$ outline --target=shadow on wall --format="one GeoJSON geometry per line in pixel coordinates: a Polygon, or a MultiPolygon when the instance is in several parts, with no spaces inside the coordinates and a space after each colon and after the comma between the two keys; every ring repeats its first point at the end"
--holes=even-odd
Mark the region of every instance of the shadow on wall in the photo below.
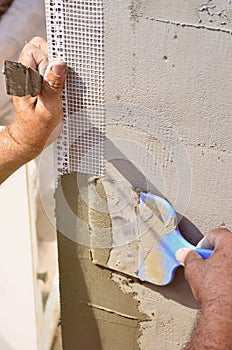
{"type": "MultiPolygon", "coordinates": [[[[167,286],[160,287],[135,279],[137,278],[130,277],[132,281],[135,281],[142,284],[151,290],[153,290],[161,294],[168,299],[172,299],[181,304],[185,305],[190,308],[197,308],[197,305],[193,297],[190,289],[184,277],[183,268],[178,268],[173,282],[167,286]]],[[[138,168],[118,150],[113,150],[119,155],[119,159],[110,160],[111,163],[124,178],[134,187],[148,190],[154,194],[163,197],[162,193],[148,180],[146,178],[138,168]]],[[[85,281],[81,266],[76,258],[76,253],[75,244],[63,237],[59,240],[63,242],[59,246],[60,255],[64,249],[64,245],[68,244],[70,246],[67,251],[71,254],[68,258],[73,269],[75,269],[78,277],[76,288],[72,289],[72,300],[88,300],[87,289],[85,286],[85,281]],[[73,261],[76,261],[76,267],[73,266],[73,261]],[[85,294],[81,298],[80,294],[85,294]],[[81,288],[77,289],[79,285],[81,288]]],[[[74,173],[73,175],[67,177],[69,183],[65,184],[67,178],[63,176],[62,183],[62,190],[66,200],[75,215],[81,215],[76,206],[78,201],[77,201],[76,197],[79,192],[77,177],[74,173]]],[[[189,220],[180,214],[178,214],[178,220],[180,218],[179,227],[182,234],[191,244],[196,244],[203,236],[197,227],[189,220]]],[[[85,316],[85,318],[87,314],[92,323],[93,329],[97,330],[97,325],[93,326],[94,320],[94,314],[90,308],[85,316]]],[[[80,310],[86,306],[76,303],[71,306],[77,309],[75,313],[80,313],[80,310]]],[[[107,140],[111,148],[115,148],[115,145],[109,140],[107,140]]],[[[75,237],[76,226],[72,228],[75,237]]],[[[68,277],[69,271],[64,272],[68,277]]],[[[60,266],[60,269],[64,269],[64,266],[60,266]]],[[[77,332],[74,327],[73,332],[77,332]]],[[[70,265],[67,263],[66,268],[70,265]]],[[[67,257],[64,258],[67,262],[67,257]]],[[[95,339],[99,338],[97,335],[95,339]]],[[[96,128],[93,129],[97,132],[96,128]]],[[[88,186],[86,182],[86,187],[88,186]]]]}
{"type": "MultiPolygon", "coordinates": [[[[157,286],[150,283],[145,282],[135,279],[137,283],[142,284],[148,288],[163,295],[166,299],[171,299],[190,308],[197,309],[198,305],[195,300],[193,296],[190,288],[187,282],[184,277],[184,271],[183,267],[179,267],[176,271],[174,280],[167,286],[157,286]]],[[[155,195],[159,196],[164,197],[162,193],[148,180],[134,164],[132,164],[130,160],[126,158],[122,153],[119,159],[115,159],[110,161],[114,166],[127,180],[133,187],[137,187],[148,190],[155,195]]],[[[191,221],[181,214],[177,213],[179,229],[184,238],[192,244],[195,245],[203,238],[203,234],[200,231],[191,221]]],[[[109,139],[108,141],[112,149],[116,147],[109,139]]],[[[120,155],[120,150],[116,150],[120,155]]],[[[135,278],[131,277],[133,281],[135,278]]]]}
{"type": "MultiPolygon", "coordinates": [[[[130,160],[126,158],[125,154],[122,154],[120,150],[117,150],[117,153],[122,156],[117,159],[109,160],[113,165],[124,177],[134,188],[139,188],[142,190],[149,191],[155,195],[165,198],[162,192],[156,188],[154,184],[150,182],[134,164],[132,164],[130,160]]],[[[199,229],[188,219],[180,213],[177,213],[178,222],[180,231],[184,238],[194,245],[196,245],[203,236],[199,229]]],[[[115,145],[109,140],[107,140],[112,150],[115,148],[115,145]]]]}
{"type": "MultiPolygon", "coordinates": [[[[92,300],[86,283],[85,266],[81,266],[80,259],[77,258],[78,254],[78,244],[77,244],[60,233],[58,234],[59,256],[59,260],[66,263],[60,264],[60,274],[62,277],[62,321],[65,332],[64,347],[71,350],[75,348],[75,344],[71,344],[71,339],[82,339],[84,348],[90,348],[101,349],[101,340],[95,313],[88,304],[92,300]],[[88,330],[85,328],[86,322],[89,323],[88,330]]],[[[107,146],[107,152],[118,155],[115,159],[107,159],[123,177],[135,188],[148,191],[159,196],[164,197],[162,193],[144,175],[115,145],[111,140],[105,139],[107,146]]],[[[86,154],[96,147],[96,141],[104,139],[104,134],[96,126],[92,125],[87,112],[83,103],[83,94],[86,88],[80,78],[79,83],[82,87],[82,93],[80,93],[77,114],[81,111],[81,116],[85,121],[84,138],[83,131],[72,144],[70,151],[71,159],[75,159],[75,155],[79,153],[79,162],[85,161],[86,154]],[[83,137],[87,144],[82,144],[82,154],[78,150],[83,137]],[[95,135],[94,140],[90,135],[95,135]]],[[[156,286],[146,282],[142,282],[136,278],[130,277],[130,281],[142,284],[145,287],[163,295],[167,299],[171,299],[190,308],[197,308],[197,305],[192,295],[190,288],[184,278],[183,268],[178,268],[173,282],[167,286],[156,286]]],[[[75,215],[80,216],[77,197],[79,192],[76,173],[63,178],[61,186],[66,200],[75,215]]],[[[178,213],[179,225],[180,231],[187,240],[195,245],[203,236],[196,226],[185,217],[178,213]]],[[[77,229],[76,222],[71,229],[75,238],[75,232],[77,229]]],[[[62,215],[62,207],[57,216],[62,215]]],[[[95,269],[103,268],[94,265],[95,269]]],[[[82,212],[81,215],[86,215],[81,208],[82,212]]],[[[86,224],[89,218],[85,217],[86,224]]],[[[125,274],[117,272],[117,273],[125,276],[125,274]]],[[[92,261],[90,255],[88,260],[92,261]]]]}

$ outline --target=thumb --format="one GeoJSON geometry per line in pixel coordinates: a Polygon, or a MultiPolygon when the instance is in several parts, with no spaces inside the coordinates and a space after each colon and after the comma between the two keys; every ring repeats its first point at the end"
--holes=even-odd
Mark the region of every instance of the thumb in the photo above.
{"type": "Polygon", "coordinates": [[[43,85],[42,94],[50,99],[55,99],[60,98],[61,93],[65,82],[66,76],[66,65],[64,62],[60,61],[52,61],[47,67],[44,76],[44,80],[43,85]]]}
{"type": "Polygon", "coordinates": [[[196,260],[196,261],[201,260],[202,260],[202,257],[196,252],[192,249],[188,248],[181,248],[176,251],[176,258],[179,262],[180,264],[184,266],[188,265],[191,261],[196,260]]]}
{"type": "Polygon", "coordinates": [[[204,269],[203,258],[197,252],[192,249],[186,248],[182,248],[176,251],[176,258],[184,267],[185,265],[185,277],[191,288],[193,294],[196,300],[201,304],[201,300],[199,292],[200,290],[200,286],[202,285],[202,281],[204,274],[204,269]]]}
{"type": "Polygon", "coordinates": [[[203,259],[197,252],[192,249],[186,248],[182,248],[176,251],[176,258],[185,268],[185,277],[191,286],[191,287],[194,291],[194,288],[195,282],[201,278],[201,270],[203,259]]]}

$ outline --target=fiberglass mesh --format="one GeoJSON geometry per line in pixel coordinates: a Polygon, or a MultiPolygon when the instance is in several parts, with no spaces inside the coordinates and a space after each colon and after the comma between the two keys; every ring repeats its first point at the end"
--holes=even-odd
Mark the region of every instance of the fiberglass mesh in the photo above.
{"type": "Polygon", "coordinates": [[[58,59],[66,62],[68,67],[68,76],[62,99],[63,99],[64,122],[63,131],[57,142],[57,165],[58,175],[77,171],[82,173],[96,175],[103,175],[104,167],[104,144],[105,124],[104,101],[104,35],[103,0],[71,0],[67,1],[55,0],[45,0],[47,31],[47,37],[49,49],[49,59],[58,59]]]}

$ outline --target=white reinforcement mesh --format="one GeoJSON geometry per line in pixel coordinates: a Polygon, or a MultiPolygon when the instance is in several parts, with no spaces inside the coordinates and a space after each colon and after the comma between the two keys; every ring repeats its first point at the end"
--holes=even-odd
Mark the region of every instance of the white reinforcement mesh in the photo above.
{"type": "Polygon", "coordinates": [[[57,160],[58,175],[77,171],[83,173],[95,175],[103,175],[104,169],[104,147],[105,125],[104,96],[104,33],[103,0],[45,0],[47,31],[47,37],[49,49],[49,59],[58,59],[66,62],[68,67],[68,76],[63,95],[63,100],[64,120],[63,131],[57,142],[57,151],[58,155],[57,160]]]}

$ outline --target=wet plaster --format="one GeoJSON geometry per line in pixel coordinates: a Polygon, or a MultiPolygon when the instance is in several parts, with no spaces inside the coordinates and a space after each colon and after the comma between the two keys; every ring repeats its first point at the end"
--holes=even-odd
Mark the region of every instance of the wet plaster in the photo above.
{"type": "MultiPolygon", "coordinates": [[[[163,193],[183,217],[180,226],[185,237],[196,244],[199,239],[211,229],[224,221],[230,228],[232,223],[230,213],[232,193],[230,189],[232,144],[230,135],[232,131],[231,116],[232,107],[230,95],[231,75],[231,25],[229,20],[226,25],[210,20],[219,16],[211,14],[206,17],[202,8],[208,2],[198,1],[147,1],[107,1],[105,14],[106,18],[105,35],[106,42],[105,69],[107,136],[114,145],[106,145],[106,154],[119,173],[116,177],[124,176],[133,187],[149,189],[153,193],[163,193]],[[118,18],[113,23],[109,18],[118,18]]],[[[129,284],[132,291],[136,291],[140,309],[151,317],[152,321],[141,326],[141,334],[139,341],[141,349],[181,349],[190,337],[197,313],[197,306],[185,281],[182,268],[178,270],[173,283],[166,287],[158,287],[134,280],[129,284]]],[[[220,3],[212,1],[217,7],[209,11],[223,11],[229,13],[229,2],[220,3]]],[[[121,247],[121,253],[125,254],[126,250],[121,247]]],[[[108,263],[114,263],[110,256],[108,263]]],[[[132,245],[127,244],[128,251],[132,245]]]]}
{"type": "MultiPolygon", "coordinates": [[[[69,230],[65,231],[63,223],[68,219],[62,215],[66,204],[61,196],[61,191],[69,203],[69,207],[79,220],[88,221],[88,216],[93,214],[85,204],[85,192],[80,190],[82,184],[90,179],[78,180],[77,174],[63,176],[56,193],[56,200],[57,204],[56,213],[60,230],[58,234],[59,261],[61,296],[61,313],[64,350],[81,349],[110,349],[115,350],[119,348],[139,349],[137,340],[140,332],[139,325],[141,321],[145,322],[149,317],[138,310],[138,302],[134,297],[135,293],[123,293],[119,286],[112,278],[110,270],[96,265],[92,262],[92,258],[90,246],[86,246],[74,240],[70,239],[69,230]],[[73,196],[74,188],[77,194],[73,196]]],[[[87,224],[85,234],[92,236],[87,224]]],[[[78,240],[78,228],[74,227],[77,231],[76,239],[78,240]]],[[[69,229],[70,223],[66,223],[69,229]]],[[[105,220],[101,219],[101,224],[105,220]]],[[[105,218],[107,223],[107,215],[105,218]]]]}
{"type": "Polygon", "coordinates": [[[167,226],[162,217],[168,215],[162,205],[158,202],[152,206],[148,204],[141,204],[140,199],[140,190],[133,188],[129,182],[124,178],[123,186],[118,186],[119,178],[117,171],[113,166],[107,165],[105,177],[89,184],[90,191],[89,196],[90,209],[89,214],[89,226],[91,234],[91,248],[92,258],[94,263],[128,275],[138,278],[138,272],[142,264],[143,267],[143,278],[158,285],[162,285],[166,278],[167,271],[165,267],[165,263],[166,257],[161,253],[160,246],[160,239],[166,234],[170,234],[176,228],[176,222],[173,222],[172,227],[167,226]],[[100,203],[105,202],[104,206],[100,203]]]}
{"type": "Polygon", "coordinates": [[[141,281],[133,276],[137,268],[137,253],[142,243],[149,251],[152,240],[138,240],[138,231],[133,219],[138,216],[136,194],[138,189],[148,190],[155,194],[162,194],[172,203],[179,214],[181,233],[191,242],[195,244],[211,229],[223,222],[232,229],[231,214],[232,195],[231,178],[232,146],[231,135],[232,131],[231,116],[232,105],[231,94],[232,73],[231,68],[232,45],[230,20],[225,24],[219,23],[219,17],[230,16],[230,2],[208,1],[145,1],[105,0],[105,91],[106,113],[106,138],[105,151],[107,175],[105,179],[83,178],[74,174],[62,177],[62,190],[57,190],[57,217],[59,230],[59,250],[63,335],[64,349],[76,349],[79,343],[81,349],[133,349],[150,350],[159,349],[169,350],[182,349],[191,335],[198,311],[198,307],[184,278],[183,268],[179,268],[172,283],[164,288],[141,281]],[[71,216],[62,202],[62,192],[75,215],[71,216]],[[75,219],[76,215],[82,218],[81,223],[75,219]],[[112,189],[117,189],[117,197],[112,189]]]}
{"type": "MultiPolygon", "coordinates": [[[[181,349],[184,343],[188,341],[189,334],[194,324],[197,311],[197,306],[193,299],[189,288],[183,278],[183,270],[178,271],[172,286],[166,287],[158,287],[155,285],[139,281],[135,278],[139,263],[139,251],[143,251],[146,271],[151,280],[156,276],[156,284],[162,277],[162,271],[159,254],[156,248],[157,238],[149,222],[150,212],[144,214],[141,221],[148,224],[151,229],[140,236],[138,226],[136,229],[136,218],[139,214],[138,209],[139,205],[138,198],[138,192],[133,188],[128,180],[124,178],[123,185],[123,189],[117,185],[122,182],[122,174],[120,164],[117,162],[117,168],[110,164],[107,165],[105,178],[96,180],[94,184],[90,182],[90,186],[96,186],[96,192],[92,187],[89,197],[91,205],[95,210],[91,210],[90,215],[95,218],[88,220],[97,226],[90,225],[92,237],[91,252],[93,263],[115,272],[110,275],[124,293],[135,293],[135,297],[138,301],[137,307],[142,313],[147,315],[148,319],[144,322],[140,322],[139,327],[140,332],[138,340],[140,349],[153,349],[158,346],[161,349],[181,349]],[[113,245],[110,249],[95,248],[94,240],[96,231],[102,224],[103,233],[107,226],[108,223],[112,238],[119,235],[121,240],[124,231],[124,240],[118,242],[117,246],[113,245]],[[103,226],[102,219],[98,219],[99,213],[97,209],[103,210],[102,199],[104,200],[106,205],[104,208],[109,215],[103,226]],[[119,197],[121,193],[131,200],[121,205],[124,199],[119,197]],[[132,204],[134,204],[134,212],[131,211],[132,204]],[[184,322],[185,327],[181,326],[181,322],[184,322]],[[127,225],[130,218],[130,226],[127,225]],[[178,313],[178,321],[175,314],[178,313]],[[100,198],[97,196],[100,192],[100,198]]],[[[157,233],[157,221],[155,227],[157,233]]],[[[105,245],[105,239],[101,242],[105,245]]],[[[107,242],[112,244],[113,240],[107,242]]],[[[123,167],[123,161],[121,165],[123,167]]]]}

